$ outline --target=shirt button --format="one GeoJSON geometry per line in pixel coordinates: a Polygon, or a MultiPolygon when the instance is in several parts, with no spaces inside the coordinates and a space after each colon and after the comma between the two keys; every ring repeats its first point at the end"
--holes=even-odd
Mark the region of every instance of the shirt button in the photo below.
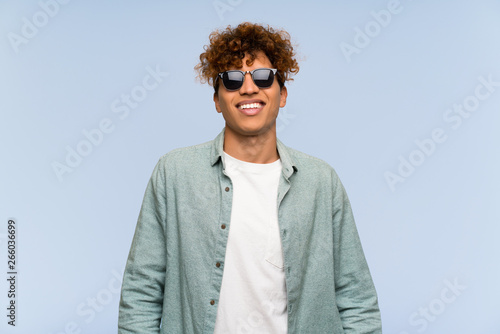
{"type": "Polygon", "coordinates": [[[226,227],[225,223],[224,225],[223,223],[221,226],[221,229],[225,229],[226,227]]]}
{"type": "Polygon", "coordinates": [[[221,266],[220,262],[217,262],[216,265],[217,269],[218,268],[221,266]]]}
{"type": "Polygon", "coordinates": [[[227,192],[229,192],[230,188],[228,187],[226,187],[225,190],[227,192]]]}
{"type": "Polygon", "coordinates": [[[213,301],[212,299],[210,302],[210,305],[214,305],[215,303],[214,299],[213,301]]]}

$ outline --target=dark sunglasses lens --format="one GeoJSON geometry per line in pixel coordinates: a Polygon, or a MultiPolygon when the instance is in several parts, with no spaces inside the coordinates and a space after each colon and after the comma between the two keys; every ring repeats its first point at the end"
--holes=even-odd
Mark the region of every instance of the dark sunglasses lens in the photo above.
{"type": "Polygon", "coordinates": [[[223,83],[224,85],[227,90],[235,90],[239,89],[242,85],[243,81],[243,76],[241,72],[235,72],[237,71],[233,72],[224,72],[223,77],[223,83]]]}
{"type": "Polygon", "coordinates": [[[268,69],[258,69],[254,71],[253,76],[254,83],[259,87],[262,88],[267,88],[271,86],[272,86],[274,79],[274,74],[272,70],[268,69]]]}

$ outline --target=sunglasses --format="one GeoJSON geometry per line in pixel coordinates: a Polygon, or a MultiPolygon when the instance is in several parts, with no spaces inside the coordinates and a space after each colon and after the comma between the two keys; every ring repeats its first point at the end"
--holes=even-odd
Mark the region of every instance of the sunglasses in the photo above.
{"type": "Polygon", "coordinates": [[[228,91],[232,91],[239,90],[242,86],[245,79],[246,74],[250,73],[253,81],[257,87],[262,88],[268,88],[272,86],[277,69],[263,68],[259,68],[251,71],[232,70],[219,73],[218,75],[222,80],[224,86],[228,91]]]}

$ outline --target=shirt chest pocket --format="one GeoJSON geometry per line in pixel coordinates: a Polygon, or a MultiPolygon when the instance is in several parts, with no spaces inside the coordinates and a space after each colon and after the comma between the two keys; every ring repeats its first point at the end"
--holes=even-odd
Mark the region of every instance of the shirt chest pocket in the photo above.
{"type": "Polygon", "coordinates": [[[277,268],[283,270],[284,266],[282,246],[281,241],[277,215],[271,215],[267,229],[267,238],[265,254],[265,261],[277,268]]]}

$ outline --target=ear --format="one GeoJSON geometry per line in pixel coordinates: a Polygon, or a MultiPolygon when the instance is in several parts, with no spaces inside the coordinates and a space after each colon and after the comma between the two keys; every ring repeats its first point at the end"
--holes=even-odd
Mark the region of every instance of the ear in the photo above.
{"type": "Polygon", "coordinates": [[[218,94],[216,91],[213,96],[213,100],[215,104],[215,107],[218,113],[221,113],[221,110],[219,100],[218,94]]]}
{"type": "Polygon", "coordinates": [[[281,108],[285,107],[287,98],[287,90],[286,86],[283,86],[280,91],[280,108],[281,108]]]}

